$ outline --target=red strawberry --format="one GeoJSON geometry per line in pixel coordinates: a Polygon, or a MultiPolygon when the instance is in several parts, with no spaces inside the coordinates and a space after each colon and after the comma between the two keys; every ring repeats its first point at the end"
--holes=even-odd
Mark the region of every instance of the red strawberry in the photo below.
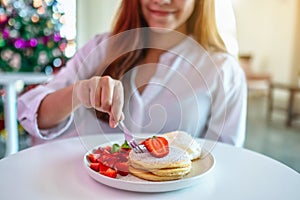
{"type": "Polygon", "coordinates": [[[96,154],[102,154],[104,150],[104,148],[100,147],[99,148],[94,150],[93,153],[96,154]]]}
{"type": "Polygon", "coordinates": [[[169,145],[167,140],[163,137],[158,137],[154,136],[151,138],[149,138],[142,142],[149,152],[155,157],[156,157],[160,158],[165,156],[168,155],[169,151],[169,145]]]}
{"type": "Polygon", "coordinates": [[[100,163],[90,163],[90,168],[97,172],[99,171],[99,169],[100,163]]]}
{"type": "Polygon", "coordinates": [[[119,162],[127,162],[128,160],[128,155],[120,154],[119,153],[118,157],[117,157],[119,162]]]}
{"type": "Polygon", "coordinates": [[[100,174],[104,174],[107,170],[109,167],[103,164],[104,163],[99,163],[99,172],[100,174]]]}
{"type": "Polygon", "coordinates": [[[127,176],[129,172],[128,168],[128,164],[125,162],[119,162],[115,164],[115,169],[118,171],[116,172],[122,176],[127,176]]]}
{"type": "Polygon", "coordinates": [[[111,151],[112,146],[111,148],[111,146],[107,146],[104,148],[104,152],[110,153],[111,151]]]}
{"type": "Polygon", "coordinates": [[[120,151],[115,152],[114,150],[112,153],[112,148],[111,146],[108,146],[104,147],[100,147],[96,149],[93,150],[93,152],[87,155],[87,158],[90,162],[90,168],[95,171],[97,171],[101,174],[112,178],[116,178],[118,173],[119,175],[125,176],[129,174],[128,166],[127,163],[130,150],[121,148],[120,151]]]}
{"type": "Polygon", "coordinates": [[[102,156],[100,157],[99,158],[97,161],[102,163],[106,163],[110,158],[112,158],[111,154],[102,153],[104,154],[100,155],[102,156]]]}
{"type": "Polygon", "coordinates": [[[98,154],[92,154],[92,153],[88,155],[88,160],[93,163],[96,163],[98,158],[101,156],[98,154]]]}
{"type": "Polygon", "coordinates": [[[118,157],[113,157],[109,158],[106,162],[103,163],[106,165],[112,168],[114,168],[115,163],[117,163],[118,159],[118,157]]]}
{"type": "Polygon", "coordinates": [[[113,168],[108,168],[104,173],[103,175],[113,178],[116,178],[117,177],[117,173],[116,170],[112,169],[113,168]]]}

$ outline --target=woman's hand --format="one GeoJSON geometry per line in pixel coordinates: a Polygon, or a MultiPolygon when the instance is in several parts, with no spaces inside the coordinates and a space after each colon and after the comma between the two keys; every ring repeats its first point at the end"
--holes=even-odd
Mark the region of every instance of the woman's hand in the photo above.
{"type": "Polygon", "coordinates": [[[96,76],[89,79],[80,81],[75,84],[73,92],[75,92],[75,98],[83,105],[88,108],[94,108],[99,111],[108,113],[110,116],[109,120],[109,124],[112,128],[116,127],[119,121],[124,119],[124,114],[123,116],[122,110],[124,103],[124,90],[121,81],[112,79],[110,76],[106,76],[100,77],[101,76],[96,76]]]}

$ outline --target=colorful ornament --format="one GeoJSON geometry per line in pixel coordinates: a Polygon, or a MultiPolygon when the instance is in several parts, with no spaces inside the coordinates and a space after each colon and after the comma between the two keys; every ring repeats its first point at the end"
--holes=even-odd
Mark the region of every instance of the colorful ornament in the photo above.
{"type": "MultiPolygon", "coordinates": [[[[5,1],[1,1],[0,14],[0,71],[11,71],[16,72],[20,71],[29,72],[38,72],[45,71],[47,65],[53,68],[57,68],[58,59],[62,63],[58,68],[63,66],[67,59],[64,52],[67,43],[66,39],[61,36],[59,30],[62,25],[63,10],[60,5],[59,1],[55,0],[9,0],[5,1]]],[[[47,69],[48,74],[51,70],[47,69]]]]}

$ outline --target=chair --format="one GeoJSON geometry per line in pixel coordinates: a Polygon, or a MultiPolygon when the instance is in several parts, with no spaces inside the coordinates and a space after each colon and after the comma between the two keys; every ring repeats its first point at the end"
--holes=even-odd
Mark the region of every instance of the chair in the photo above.
{"type": "Polygon", "coordinates": [[[271,76],[269,73],[258,73],[254,72],[252,68],[252,64],[253,56],[250,54],[242,54],[244,55],[239,55],[239,61],[245,73],[247,81],[248,91],[249,95],[252,96],[268,96],[269,92],[270,92],[271,76]]]}
{"type": "Polygon", "coordinates": [[[272,113],[275,109],[283,111],[286,113],[286,126],[290,127],[291,126],[293,121],[300,118],[300,114],[299,105],[300,100],[297,95],[300,95],[300,86],[298,85],[289,84],[277,83],[272,83],[270,87],[270,90],[268,104],[268,120],[271,120],[272,116],[272,113]],[[288,100],[286,104],[287,105],[282,106],[274,103],[275,100],[274,95],[275,90],[279,90],[284,91],[288,93],[288,100]]]}

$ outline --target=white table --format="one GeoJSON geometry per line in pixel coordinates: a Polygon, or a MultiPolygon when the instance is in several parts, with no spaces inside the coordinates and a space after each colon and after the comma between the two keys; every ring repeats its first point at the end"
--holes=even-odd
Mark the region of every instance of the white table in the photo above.
{"type": "Polygon", "coordinates": [[[156,199],[184,199],[227,200],[248,200],[270,199],[275,200],[279,199],[300,200],[300,174],[286,166],[272,159],[262,155],[245,149],[233,147],[229,145],[217,143],[212,152],[216,160],[216,164],[212,171],[203,177],[198,184],[188,188],[172,192],[158,193],[140,193],[125,191],[109,187],[97,182],[93,179],[89,177],[83,165],[83,157],[89,148],[111,140],[123,139],[123,135],[115,134],[107,137],[99,136],[84,137],[68,139],[52,142],[34,147],[24,150],[0,160],[0,199],[28,199],[32,200],[37,199],[90,199],[120,199],[124,200],[131,199],[156,199]]]}
{"type": "Polygon", "coordinates": [[[4,105],[5,119],[5,127],[7,131],[6,152],[6,156],[18,152],[18,136],[17,117],[16,104],[17,100],[17,96],[16,85],[17,81],[23,81],[24,84],[37,84],[42,83],[50,79],[52,77],[47,76],[43,73],[4,73],[0,72],[0,85],[4,85],[5,92],[6,92],[4,105]]]}

